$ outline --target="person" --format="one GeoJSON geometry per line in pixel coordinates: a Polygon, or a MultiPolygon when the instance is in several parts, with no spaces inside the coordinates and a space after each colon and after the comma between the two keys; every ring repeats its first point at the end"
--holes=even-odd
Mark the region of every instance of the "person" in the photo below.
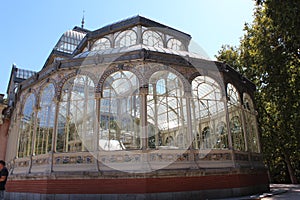
{"type": "Polygon", "coordinates": [[[0,200],[4,200],[5,185],[7,180],[8,175],[8,171],[6,167],[5,166],[5,161],[1,160],[0,161],[0,200]]]}

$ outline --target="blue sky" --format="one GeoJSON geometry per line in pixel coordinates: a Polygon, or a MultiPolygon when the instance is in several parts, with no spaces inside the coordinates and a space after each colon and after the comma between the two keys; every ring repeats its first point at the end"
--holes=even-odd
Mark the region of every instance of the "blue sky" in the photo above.
{"type": "Polygon", "coordinates": [[[1,28],[0,29],[0,65],[1,72],[0,81],[0,93],[6,93],[7,86],[9,79],[12,64],[15,63],[18,67],[38,71],[41,69],[55,44],[63,33],[77,25],[80,26],[83,10],[85,10],[85,28],[92,30],[100,28],[103,26],[138,14],[187,33],[191,35],[194,42],[201,46],[210,58],[214,59],[214,55],[216,55],[222,44],[238,45],[240,38],[243,34],[243,27],[245,22],[251,23],[253,19],[254,2],[250,0],[150,0],[152,1],[138,0],[58,0],[44,1],[36,0],[20,1],[13,0],[1,2],[0,9],[1,28]]]}

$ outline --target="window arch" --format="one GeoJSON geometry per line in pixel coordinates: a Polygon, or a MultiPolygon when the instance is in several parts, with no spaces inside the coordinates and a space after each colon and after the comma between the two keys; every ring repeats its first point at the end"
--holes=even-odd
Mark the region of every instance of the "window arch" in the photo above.
{"type": "Polygon", "coordinates": [[[245,116],[246,132],[247,133],[248,145],[249,150],[253,152],[259,152],[258,135],[257,124],[255,112],[253,103],[251,98],[249,94],[245,93],[243,95],[243,104],[245,116]]]}
{"type": "Polygon", "coordinates": [[[197,76],[192,82],[192,98],[191,103],[192,107],[191,112],[193,120],[192,127],[193,125],[194,139],[195,140],[194,147],[197,148],[220,148],[226,146],[227,148],[227,141],[220,140],[221,134],[217,129],[218,123],[222,121],[226,121],[225,112],[225,108],[224,103],[222,99],[221,88],[219,84],[212,78],[207,76],[197,76]],[[208,129],[203,130],[208,127],[208,129]],[[222,144],[219,143],[222,142],[222,144]]]}
{"type": "Polygon", "coordinates": [[[243,93],[243,105],[245,110],[249,110],[248,111],[253,113],[255,111],[252,99],[249,94],[245,93],[243,93]]]}
{"type": "Polygon", "coordinates": [[[78,75],[69,79],[64,85],[62,89],[62,93],[61,98],[59,105],[59,112],[58,117],[56,149],[59,152],[73,152],[89,150],[94,150],[94,125],[96,117],[95,114],[94,84],[91,78],[85,75],[78,75]]]}
{"type": "Polygon", "coordinates": [[[233,146],[235,150],[245,151],[245,143],[244,132],[242,122],[242,114],[240,97],[238,91],[235,86],[228,82],[227,87],[227,95],[228,103],[227,101],[228,110],[230,121],[230,130],[232,138],[233,146]]]}
{"type": "Polygon", "coordinates": [[[148,132],[149,137],[154,144],[149,144],[150,147],[157,147],[161,145],[168,146],[166,140],[161,139],[177,135],[174,139],[178,140],[173,142],[174,146],[171,148],[183,148],[187,147],[187,137],[186,128],[187,124],[186,117],[186,100],[184,97],[184,90],[183,85],[179,77],[173,73],[165,70],[153,73],[151,77],[149,83],[149,94],[147,97],[147,114],[148,126],[151,125],[155,128],[148,132]]]}
{"type": "Polygon", "coordinates": [[[101,38],[96,41],[94,43],[91,49],[91,51],[103,50],[111,48],[111,43],[109,39],[105,38],[101,38]]]}
{"type": "Polygon", "coordinates": [[[55,104],[55,89],[54,84],[50,83],[43,89],[40,95],[39,110],[37,116],[37,128],[35,140],[35,155],[48,153],[52,148],[52,141],[54,129],[54,121],[56,105],[55,104]]]}
{"type": "Polygon", "coordinates": [[[165,144],[168,146],[174,146],[174,140],[172,136],[168,136],[166,139],[165,144]]]}
{"type": "Polygon", "coordinates": [[[33,131],[34,132],[35,112],[36,99],[35,95],[32,93],[27,96],[23,109],[21,121],[20,120],[19,138],[18,157],[23,157],[30,156],[32,153],[33,131]]]}
{"type": "Polygon", "coordinates": [[[142,39],[143,37],[143,44],[150,46],[157,47],[163,47],[163,42],[162,38],[157,32],[149,30],[146,30],[143,34],[142,39]]]}
{"type": "Polygon", "coordinates": [[[168,40],[167,44],[167,48],[175,50],[183,50],[183,47],[182,42],[174,38],[172,38],[168,40]]]}
{"type": "Polygon", "coordinates": [[[137,35],[135,31],[131,30],[125,30],[127,31],[120,32],[115,39],[115,48],[123,47],[127,47],[137,44],[137,35]]]}
{"type": "Polygon", "coordinates": [[[140,107],[139,86],[139,82],[137,76],[133,73],[129,71],[118,71],[108,76],[105,80],[103,84],[102,97],[100,100],[100,126],[99,145],[100,149],[109,151],[116,150],[134,149],[139,148],[140,144],[140,127],[141,123],[140,116],[140,107]]]}
{"type": "Polygon", "coordinates": [[[235,86],[230,83],[228,83],[227,86],[227,96],[230,103],[232,105],[240,106],[240,97],[238,91],[235,86]]]}

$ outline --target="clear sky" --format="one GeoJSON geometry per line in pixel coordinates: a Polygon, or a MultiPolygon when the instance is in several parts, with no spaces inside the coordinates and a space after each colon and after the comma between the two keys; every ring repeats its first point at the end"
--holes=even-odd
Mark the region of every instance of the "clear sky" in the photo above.
{"type": "Polygon", "coordinates": [[[41,69],[54,46],[62,34],[75,26],[80,26],[84,9],[85,11],[85,29],[94,30],[123,19],[134,16],[138,14],[187,33],[191,35],[194,42],[201,46],[211,59],[216,55],[222,44],[238,45],[240,38],[243,34],[243,29],[245,22],[252,23],[253,17],[254,1],[250,0],[104,0],[53,0],[49,1],[35,0],[20,1],[12,0],[10,1],[2,1],[0,5],[0,18],[1,22],[0,35],[0,67],[1,71],[0,82],[0,93],[6,93],[7,86],[12,65],[14,63],[21,68],[37,71],[41,69]]]}

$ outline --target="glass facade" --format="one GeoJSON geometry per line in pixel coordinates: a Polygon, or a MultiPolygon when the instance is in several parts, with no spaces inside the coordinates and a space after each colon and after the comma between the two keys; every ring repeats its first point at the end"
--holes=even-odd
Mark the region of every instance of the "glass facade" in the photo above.
{"type": "MultiPolygon", "coordinates": [[[[115,49],[134,46],[137,45],[144,45],[148,47],[153,47],[157,49],[155,50],[161,49],[161,51],[165,51],[169,52],[173,50],[178,51],[186,51],[187,49],[183,41],[168,34],[163,33],[164,29],[155,29],[153,30],[149,28],[141,26],[135,26],[130,29],[117,32],[111,34],[92,41],[92,44],[90,50],[95,51],[111,49],[115,49]]],[[[88,51],[88,48],[85,48],[82,52],[88,51]]],[[[67,41],[63,44],[69,44],[67,41]]]]}
{"type": "Polygon", "coordinates": [[[259,152],[258,135],[255,110],[250,96],[244,92],[242,103],[238,91],[232,83],[227,83],[227,102],[222,92],[221,87],[217,81],[208,76],[197,76],[191,81],[190,92],[184,88],[182,77],[167,70],[155,71],[150,77],[147,88],[146,99],[142,97],[138,77],[131,71],[121,70],[111,74],[105,78],[100,97],[95,96],[95,83],[88,75],[77,75],[68,79],[62,87],[60,98],[57,102],[54,84],[50,83],[40,90],[37,102],[35,93],[31,93],[27,96],[22,109],[22,116],[20,120],[19,134],[18,157],[26,157],[32,154],[37,155],[49,153],[53,150],[57,152],[79,152],[99,150],[109,151],[142,149],[143,140],[146,136],[146,148],[153,149],[185,149],[189,147],[202,150],[209,149],[232,149],[242,151],[259,152]],[[147,126],[146,135],[144,135],[142,126],[147,126]],[[232,147],[229,146],[229,135],[231,135],[232,147]],[[225,116],[228,115],[229,122],[225,116]],[[144,110],[141,106],[146,106],[144,110]],[[141,123],[146,120],[146,124],[141,123]]]}

